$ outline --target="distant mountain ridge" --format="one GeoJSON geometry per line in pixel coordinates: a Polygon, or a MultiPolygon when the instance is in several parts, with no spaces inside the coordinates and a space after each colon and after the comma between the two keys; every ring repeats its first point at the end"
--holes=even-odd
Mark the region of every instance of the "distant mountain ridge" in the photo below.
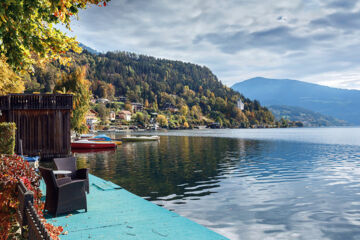
{"type": "Polygon", "coordinates": [[[82,49],[87,51],[93,54],[99,54],[101,53],[96,50],[81,43],[79,43],[79,45],[82,49]]]}
{"type": "Polygon", "coordinates": [[[300,107],[306,109],[346,121],[356,125],[360,125],[360,90],[350,90],[334,88],[324,86],[295,80],[285,79],[270,79],[261,77],[257,77],[237,83],[232,86],[232,89],[241,93],[252,99],[256,99],[260,101],[260,103],[266,106],[277,105],[284,105],[300,107]]]}
{"type": "Polygon", "coordinates": [[[343,120],[338,120],[338,119],[308,110],[300,107],[288,106],[285,105],[281,106],[276,105],[272,105],[267,108],[272,112],[276,119],[276,120],[280,120],[282,118],[287,119],[291,121],[299,121],[303,123],[307,127],[315,127],[336,126],[345,126],[350,124],[343,120]]]}

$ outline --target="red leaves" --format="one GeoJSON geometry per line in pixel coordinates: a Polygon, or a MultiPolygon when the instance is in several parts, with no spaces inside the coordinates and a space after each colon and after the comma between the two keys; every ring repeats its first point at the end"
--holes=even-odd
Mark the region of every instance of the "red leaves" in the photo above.
{"type": "Polygon", "coordinates": [[[103,6],[106,7],[107,3],[105,2],[104,1],[103,6]]]}
{"type": "Polygon", "coordinates": [[[43,222],[44,222],[48,231],[53,239],[58,239],[63,230],[62,226],[58,227],[47,223],[43,216],[44,202],[40,201],[42,194],[39,188],[39,184],[40,176],[30,167],[28,162],[23,160],[20,156],[14,155],[0,155],[0,190],[1,188],[0,197],[0,239],[11,239],[10,232],[11,227],[15,224],[15,214],[18,203],[17,196],[17,185],[20,179],[24,183],[26,187],[34,193],[34,206],[43,222]]]}

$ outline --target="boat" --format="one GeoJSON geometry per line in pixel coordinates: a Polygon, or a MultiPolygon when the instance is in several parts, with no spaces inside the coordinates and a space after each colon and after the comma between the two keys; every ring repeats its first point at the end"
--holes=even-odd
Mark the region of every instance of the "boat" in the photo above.
{"type": "Polygon", "coordinates": [[[38,168],[39,164],[39,158],[41,157],[37,156],[25,156],[21,155],[21,156],[25,161],[29,162],[30,166],[36,168],[38,168]]]}
{"type": "Polygon", "coordinates": [[[87,139],[90,141],[110,142],[112,142],[118,144],[116,145],[121,145],[122,143],[122,141],[118,139],[112,139],[106,135],[104,134],[100,135],[98,135],[92,138],[87,139]]]}
{"type": "Polygon", "coordinates": [[[147,141],[159,141],[160,139],[160,137],[158,136],[124,136],[126,137],[122,137],[121,140],[125,142],[130,142],[147,141]]]}
{"type": "Polygon", "coordinates": [[[96,141],[84,140],[80,140],[72,142],[71,143],[71,148],[78,149],[101,149],[112,148],[116,148],[117,146],[117,144],[113,142],[96,141]]]}
{"type": "Polygon", "coordinates": [[[87,148],[75,148],[70,151],[73,153],[79,154],[96,153],[113,153],[117,150],[114,148],[105,148],[101,149],[100,147],[100,149],[96,148],[95,149],[87,148]]]}
{"type": "Polygon", "coordinates": [[[86,139],[94,137],[94,134],[81,134],[80,137],[82,139],[86,139]]]}

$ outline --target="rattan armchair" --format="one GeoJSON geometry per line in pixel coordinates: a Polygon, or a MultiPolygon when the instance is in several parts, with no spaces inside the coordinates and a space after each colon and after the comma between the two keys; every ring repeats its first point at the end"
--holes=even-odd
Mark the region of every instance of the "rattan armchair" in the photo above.
{"type": "Polygon", "coordinates": [[[54,158],[54,162],[58,170],[66,170],[71,171],[71,179],[74,180],[85,180],[85,189],[88,194],[89,192],[89,186],[88,169],[86,168],[81,169],[77,169],[76,162],[76,158],[74,157],[69,157],[65,158],[54,158]]]}
{"type": "Polygon", "coordinates": [[[38,167],[39,170],[45,182],[46,186],[46,193],[45,210],[56,217],[57,215],[77,210],[84,209],[87,211],[87,205],[85,189],[85,181],[83,180],[72,181],[70,178],[56,179],[52,170],[42,167],[38,167]]]}

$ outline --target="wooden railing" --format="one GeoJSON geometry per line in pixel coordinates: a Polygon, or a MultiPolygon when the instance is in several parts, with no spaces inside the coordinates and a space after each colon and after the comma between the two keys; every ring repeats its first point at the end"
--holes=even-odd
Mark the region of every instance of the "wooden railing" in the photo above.
{"type": "Polygon", "coordinates": [[[28,109],[72,109],[72,95],[68,94],[12,94],[4,96],[0,96],[0,110],[7,110],[28,109]]]}
{"type": "Polygon", "coordinates": [[[40,219],[33,205],[34,194],[26,188],[22,181],[20,181],[18,187],[18,194],[19,206],[17,212],[16,217],[21,229],[21,233],[24,238],[24,227],[27,226],[28,232],[28,240],[51,240],[51,238],[45,227],[43,223],[40,219]]]}

